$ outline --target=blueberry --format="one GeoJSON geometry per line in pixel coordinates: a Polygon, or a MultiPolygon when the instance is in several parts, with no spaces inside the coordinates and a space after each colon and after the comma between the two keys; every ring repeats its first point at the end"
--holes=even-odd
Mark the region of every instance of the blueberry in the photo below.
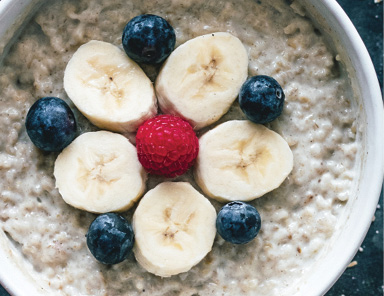
{"type": "Polygon", "coordinates": [[[249,204],[239,201],[233,201],[223,206],[218,214],[216,222],[216,227],[218,232],[223,239],[234,244],[244,244],[249,242],[254,239],[257,235],[260,229],[261,225],[261,219],[259,214],[255,207],[249,204]]]}
{"type": "Polygon", "coordinates": [[[132,250],[134,241],[134,233],[131,224],[123,217],[114,213],[107,213],[98,216],[91,224],[87,233],[87,245],[90,251],[97,260],[104,264],[114,264],[119,263],[126,259],[132,250]]]}
{"type": "Polygon", "coordinates": [[[76,135],[76,123],[74,115],[69,106],[61,99],[54,97],[45,97],[36,101],[29,110],[26,119],[26,129],[27,133],[34,145],[43,150],[49,152],[56,151],[60,151],[72,142],[76,135]]]}
{"type": "Polygon", "coordinates": [[[263,75],[255,76],[248,79],[241,87],[239,95],[239,101],[241,109],[250,121],[262,124],[270,122],[277,118],[282,113],[285,97],[283,90],[277,81],[271,77],[263,75]]]}
{"type": "Polygon", "coordinates": [[[148,14],[143,14],[135,17],[125,26],[122,37],[122,41],[123,47],[126,53],[130,58],[139,63],[156,64],[163,62],[168,57],[175,47],[176,36],[173,28],[166,20],[159,16],[148,14]]]}

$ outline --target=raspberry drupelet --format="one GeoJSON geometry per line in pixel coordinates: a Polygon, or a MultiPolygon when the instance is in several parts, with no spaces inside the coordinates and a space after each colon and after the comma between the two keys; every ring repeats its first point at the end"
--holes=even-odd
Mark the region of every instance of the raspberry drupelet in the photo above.
{"type": "Polygon", "coordinates": [[[167,115],[159,115],[144,122],[139,128],[136,137],[136,145],[139,161],[148,172],[153,174],[160,175],[171,178],[181,175],[187,171],[194,163],[199,151],[199,144],[198,139],[191,125],[185,120],[177,116],[165,114],[167,115]]]}

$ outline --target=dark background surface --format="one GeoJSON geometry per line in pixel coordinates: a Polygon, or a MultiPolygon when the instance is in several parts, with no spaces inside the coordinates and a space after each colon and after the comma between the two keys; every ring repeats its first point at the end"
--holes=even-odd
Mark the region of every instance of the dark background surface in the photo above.
{"type": "MultiPolygon", "coordinates": [[[[383,295],[383,201],[383,191],[375,215],[374,220],[364,241],[353,260],[358,264],[347,269],[336,283],[325,296],[378,296],[383,295]]],[[[375,3],[374,0],[337,0],[346,12],[356,27],[367,47],[373,61],[381,87],[383,87],[383,3],[375,3]]],[[[9,296],[9,295],[0,285],[0,296],[9,296]]]]}

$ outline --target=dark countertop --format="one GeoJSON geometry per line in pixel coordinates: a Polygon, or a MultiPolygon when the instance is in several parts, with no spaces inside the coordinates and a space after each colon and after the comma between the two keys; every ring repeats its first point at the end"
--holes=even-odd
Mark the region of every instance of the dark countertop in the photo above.
{"type": "MultiPolygon", "coordinates": [[[[383,289],[384,285],[383,280],[383,189],[382,191],[379,204],[375,214],[375,218],[361,247],[353,260],[357,262],[355,266],[348,268],[325,296],[374,296],[383,295],[383,289]]],[[[375,3],[374,0],[337,0],[346,12],[356,27],[367,47],[373,61],[377,73],[381,88],[383,89],[383,3],[375,3]]],[[[9,296],[9,295],[0,285],[0,296],[9,296]]]]}

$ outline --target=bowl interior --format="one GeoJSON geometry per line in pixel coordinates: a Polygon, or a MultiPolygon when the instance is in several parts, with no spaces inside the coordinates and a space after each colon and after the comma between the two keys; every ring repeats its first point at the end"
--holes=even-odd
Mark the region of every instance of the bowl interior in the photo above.
{"type": "Polygon", "coordinates": [[[349,62],[346,66],[351,80],[353,89],[357,97],[359,97],[358,104],[360,109],[364,111],[360,119],[360,124],[363,128],[362,133],[362,150],[359,156],[358,165],[361,170],[359,182],[353,202],[349,204],[350,209],[347,214],[345,223],[336,235],[332,246],[323,260],[316,263],[315,272],[307,278],[306,282],[301,286],[299,295],[323,295],[331,287],[354,257],[368,230],[372,220],[380,194],[381,186],[383,181],[384,161],[384,144],[383,137],[377,136],[384,134],[383,105],[380,89],[372,62],[364,44],[350,20],[336,1],[325,0],[323,1],[306,1],[310,4],[306,6],[313,16],[322,26],[333,40],[339,54],[343,56],[343,60],[349,62]]]}

